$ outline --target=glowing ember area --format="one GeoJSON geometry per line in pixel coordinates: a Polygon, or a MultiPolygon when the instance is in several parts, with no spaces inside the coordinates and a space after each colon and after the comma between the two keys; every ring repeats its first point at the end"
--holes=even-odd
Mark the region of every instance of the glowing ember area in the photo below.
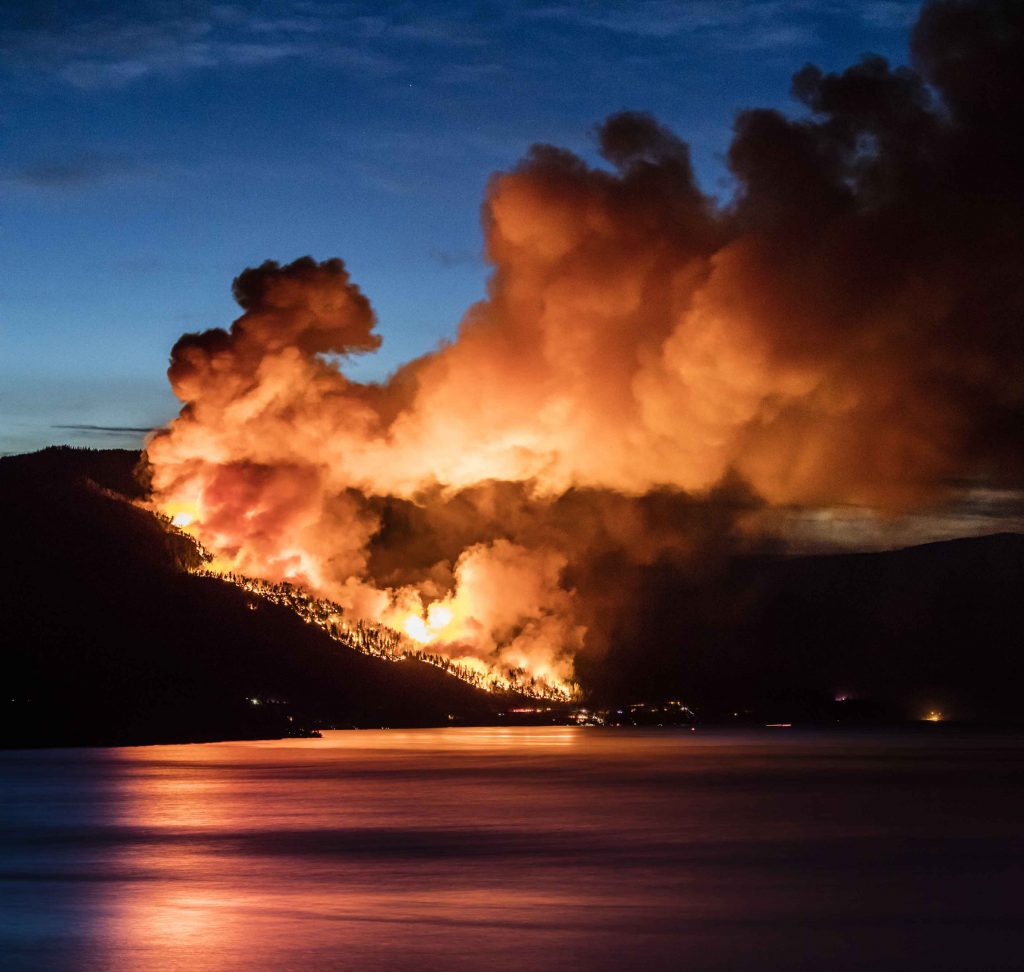
{"type": "MultiPolygon", "coordinates": [[[[492,179],[485,205],[486,254],[493,267],[486,299],[469,310],[452,341],[401,368],[383,384],[362,384],[345,376],[345,360],[379,347],[374,311],[340,260],[271,263],[242,272],[233,285],[242,314],[231,326],[183,336],[172,350],[169,377],[182,413],[148,443],[153,504],[214,554],[211,569],[300,586],[356,618],[398,631],[407,643],[494,677],[513,670],[552,687],[570,683],[579,650],[608,651],[636,595],[616,579],[635,569],[697,564],[736,537],[756,536],[753,515],[842,504],[890,515],[937,503],[957,481],[1020,470],[1020,345],[1004,337],[1016,328],[1019,284],[1019,244],[1002,196],[984,196],[986,177],[960,171],[968,135],[990,117],[955,98],[937,109],[924,85],[867,61],[839,77],[805,69],[795,87],[813,115],[795,122],[769,110],[740,115],[729,156],[739,191],[727,208],[702,195],[693,178],[686,145],[645,115],[619,114],[600,127],[600,149],[611,168],[592,168],[568,152],[540,145],[516,169],[492,179]]],[[[999,145],[1004,122],[994,116],[993,128],[973,135],[999,145]]],[[[940,96],[949,79],[940,73],[931,82],[940,96]]],[[[633,639],[644,638],[644,624],[627,625],[633,639]]]]}
{"type": "MultiPolygon", "coordinates": [[[[489,666],[472,656],[461,658],[451,652],[441,653],[424,648],[431,640],[430,628],[422,620],[424,637],[407,630],[403,633],[384,625],[362,620],[349,621],[343,606],[324,598],[318,598],[289,583],[276,584],[232,573],[225,574],[203,568],[192,572],[227,581],[262,600],[289,608],[305,622],[318,627],[337,641],[362,653],[396,662],[412,658],[434,666],[476,687],[489,692],[507,692],[551,700],[570,701],[578,695],[578,686],[553,675],[534,674],[522,668],[489,666]]],[[[448,609],[437,604],[434,613],[437,618],[451,617],[448,609]]]]}

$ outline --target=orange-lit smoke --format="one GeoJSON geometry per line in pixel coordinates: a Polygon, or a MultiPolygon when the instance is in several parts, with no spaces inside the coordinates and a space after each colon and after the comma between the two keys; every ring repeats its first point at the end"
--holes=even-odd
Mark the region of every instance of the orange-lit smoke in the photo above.
{"type": "Polygon", "coordinates": [[[203,541],[224,568],[303,585],[454,657],[565,680],[592,613],[586,580],[609,552],[642,561],[693,556],[723,494],[773,506],[848,503],[894,512],[937,499],[956,478],[1016,474],[1020,468],[1022,256],[1021,120],[1012,83],[979,93],[966,62],[1018,74],[1022,43],[1010,4],[927,6],[913,41],[922,76],[871,57],[839,76],[804,68],[793,86],[812,114],[796,122],[769,110],[741,114],[729,158],[739,188],[729,206],[718,206],[696,188],[685,145],[645,115],[618,114],[598,130],[605,170],[549,146],[536,146],[516,169],[492,179],[484,208],[487,256],[493,267],[487,299],[468,310],[454,341],[402,368],[384,385],[354,383],[343,374],[344,358],[377,348],[374,312],[339,260],[265,264],[240,275],[233,288],[244,314],[228,329],[185,335],[174,348],[169,375],[183,411],[148,447],[155,503],[203,541]]]}

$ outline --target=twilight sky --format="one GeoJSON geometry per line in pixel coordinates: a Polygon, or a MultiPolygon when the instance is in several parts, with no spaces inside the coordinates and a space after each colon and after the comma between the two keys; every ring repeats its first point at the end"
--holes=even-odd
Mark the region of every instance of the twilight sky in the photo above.
{"type": "Polygon", "coordinates": [[[918,3],[787,0],[419,3],[165,3],[140,0],[121,3],[6,3],[0,19],[0,195],[0,452],[22,452],[53,443],[138,446],[144,429],[166,421],[178,410],[164,375],[169,349],[181,333],[229,323],[238,314],[229,283],[243,268],[270,259],[341,257],[378,312],[384,347],[356,365],[356,375],[377,379],[451,335],[467,306],[482,295],[488,270],[480,257],[479,209],[489,174],[515,164],[532,142],[554,142],[595,161],[592,126],[615,110],[647,110],[691,144],[698,181],[707,192],[727,197],[730,185],[722,159],[737,110],[755,105],[799,111],[789,96],[790,76],[808,61],[836,71],[870,50],[901,63],[918,3]]]}

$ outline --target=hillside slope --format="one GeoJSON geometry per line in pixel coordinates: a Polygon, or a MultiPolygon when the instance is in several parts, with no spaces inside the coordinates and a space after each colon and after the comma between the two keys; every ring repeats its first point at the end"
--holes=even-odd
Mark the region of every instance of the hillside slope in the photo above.
{"type": "Polygon", "coordinates": [[[254,603],[243,591],[216,579],[188,575],[181,567],[197,558],[191,544],[118,496],[139,494],[132,470],[139,457],[133,452],[49,449],[39,453],[0,459],[0,490],[7,513],[0,578],[0,619],[4,643],[0,742],[9,745],[123,743],[276,736],[315,723],[367,726],[445,725],[452,721],[492,722],[501,700],[415,661],[396,663],[369,657],[340,645],[281,606],[254,603]]]}
{"type": "MultiPolygon", "coordinates": [[[[0,460],[0,489],[6,513],[0,581],[3,664],[0,676],[0,745],[136,742],[273,736],[314,724],[390,726],[492,723],[508,700],[479,691],[428,665],[375,659],[345,648],[280,605],[262,602],[228,583],[184,572],[198,557],[192,544],[122,498],[142,494],[132,472],[138,456],[131,452],[53,449],[0,460]]],[[[883,552],[823,556],[734,558],[701,576],[684,575],[671,564],[652,564],[620,579],[636,596],[629,612],[604,618],[612,648],[599,656],[585,652],[577,658],[577,676],[595,705],[680,697],[709,719],[745,709],[756,717],[832,719],[835,695],[871,701],[878,716],[913,719],[936,707],[952,718],[1024,722],[1019,697],[1024,671],[1020,601],[1024,583],[1024,536],[1006,534],[883,552]]]]}
{"type": "Polygon", "coordinates": [[[669,565],[653,565],[631,581],[639,600],[630,616],[614,631],[612,652],[598,659],[579,658],[578,678],[601,697],[647,697],[660,686],[700,705],[705,713],[746,707],[777,717],[827,710],[836,696],[873,700],[892,718],[919,718],[930,709],[940,709],[950,718],[992,721],[1024,721],[1019,692],[1024,681],[1024,630],[1021,607],[1024,588],[1024,535],[1000,534],[880,552],[791,557],[738,558],[702,577],[682,576],[669,565]]]}

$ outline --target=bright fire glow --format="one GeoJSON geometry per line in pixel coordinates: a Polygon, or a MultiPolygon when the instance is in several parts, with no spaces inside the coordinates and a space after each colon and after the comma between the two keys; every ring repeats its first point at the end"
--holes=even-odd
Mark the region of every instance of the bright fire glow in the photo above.
{"type": "MultiPolygon", "coordinates": [[[[305,622],[318,627],[332,638],[362,653],[396,662],[412,658],[435,666],[464,681],[488,692],[514,692],[539,698],[568,701],[577,696],[577,685],[542,666],[532,670],[520,665],[501,665],[462,652],[472,649],[454,643],[427,646],[434,636],[429,624],[439,625],[454,618],[454,611],[446,605],[435,603],[427,613],[428,620],[411,613],[399,629],[369,621],[347,619],[343,606],[331,600],[317,597],[300,587],[290,584],[276,584],[221,569],[215,560],[193,571],[201,575],[217,577],[234,584],[255,597],[290,608],[305,622]]],[[[254,601],[249,604],[250,609],[257,610],[259,605],[254,601]]]]}
{"type": "Polygon", "coordinates": [[[431,634],[425,621],[419,615],[409,615],[402,626],[405,634],[422,644],[428,643],[431,639],[431,634]]]}
{"type": "Polygon", "coordinates": [[[452,609],[448,604],[441,602],[434,602],[428,606],[425,619],[419,614],[409,614],[402,624],[402,631],[420,644],[426,644],[443,639],[446,629],[452,626],[455,617],[452,609]]]}

